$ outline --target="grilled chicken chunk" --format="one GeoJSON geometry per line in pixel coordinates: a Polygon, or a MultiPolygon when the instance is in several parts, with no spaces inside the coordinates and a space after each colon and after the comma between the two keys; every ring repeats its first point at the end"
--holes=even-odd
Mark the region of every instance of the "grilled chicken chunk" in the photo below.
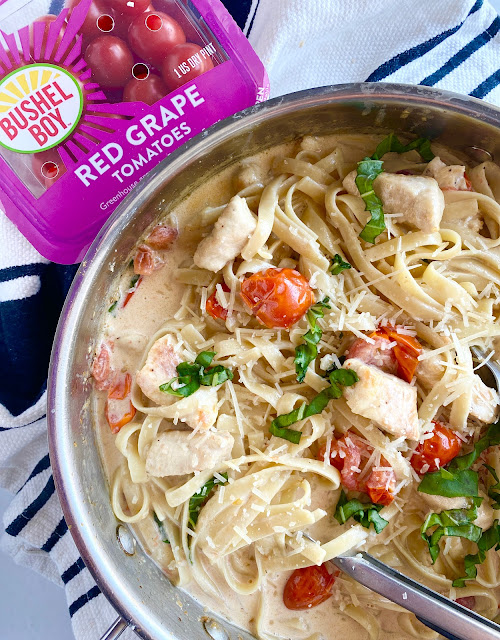
{"type": "Polygon", "coordinates": [[[245,200],[239,196],[234,196],[229,202],[215,224],[214,228],[210,234],[200,242],[193,258],[195,264],[199,267],[215,272],[219,271],[230,261],[237,257],[243,249],[256,227],[256,221],[245,200]]]}
{"type": "Polygon", "coordinates": [[[345,368],[355,370],[360,380],[351,387],[345,387],[343,391],[348,405],[353,412],[374,421],[383,429],[397,436],[403,436],[408,439],[419,440],[420,434],[417,411],[417,395],[416,388],[393,375],[384,372],[375,366],[369,365],[357,358],[350,358],[343,363],[345,368]]]}
{"type": "Polygon", "coordinates": [[[176,475],[182,475],[214,468],[221,462],[231,458],[231,453],[234,442],[233,436],[227,432],[216,432],[194,433],[186,431],[171,430],[161,433],[156,440],[152,443],[146,458],[146,470],[149,475],[156,477],[162,477],[176,475]]]}

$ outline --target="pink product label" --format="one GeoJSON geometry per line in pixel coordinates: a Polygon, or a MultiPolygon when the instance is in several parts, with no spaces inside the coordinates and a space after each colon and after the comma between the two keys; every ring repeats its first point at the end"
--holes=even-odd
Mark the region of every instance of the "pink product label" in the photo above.
{"type": "MultiPolygon", "coordinates": [[[[268,97],[269,86],[264,69],[247,41],[219,0],[194,0],[194,4],[213,35],[203,35],[202,45],[184,44],[167,72],[164,63],[153,61],[157,68],[127,53],[126,40],[114,38],[124,51],[123,83],[127,83],[132,62],[136,86],[119,91],[118,98],[108,86],[107,68],[98,56],[94,67],[89,58],[89,41],[98,54],[99,35],[85,41],[78,32],[93,10],[90,0],[83,0],[48,21],[35,22],[19,31],[20,50],[12,35],[4,35],[10,51],[0,50],[0,147],[4,149],[0,158],[0,199],[7,214],[43,255],[54,261],[68,263],[79,260],[113,210],[157,164],[185,142],[218,121],[268,97]],[[156,92],[151,107],[141,102],[144,88],[135,72],[139,69],[146,77],[153,72],[152,90],[156,92]],[[157,74],[161,67],[167,89],[157,74]]],[[[174,12],[180,10],[173,0],[163,0],[174,12]]],[[[113,26],[110,15],[103,27],[113,26]]],[[[172,20],[162,12],[163,20],[172,20]]]]}

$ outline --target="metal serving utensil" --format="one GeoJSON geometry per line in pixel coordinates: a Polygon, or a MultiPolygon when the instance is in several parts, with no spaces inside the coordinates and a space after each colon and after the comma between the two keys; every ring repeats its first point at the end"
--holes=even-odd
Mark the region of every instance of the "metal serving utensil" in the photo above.
{"type": "MultiPolygon", "coordinates": [[[[414,613],[421,622],[450,640],[500,640],[500,625],[489,620],[404,575],[365,552],[360,552],[333,558],[330,562],[364,586],[393,602],[414,613]]],[[[477,373],[486,385],[500,390],[500,365],[491,358],[477,368],[477,373]]],[[[486,361],[486,354],[480,348],[473,346],[471,350],[474,357],[479,362],[486,361]]],[[[303,532],[304,537],[316,543],[311,536],[303,532]]]]}
{"type": "MultiPolygon", "coordinates": [[[[415,614],[420,621],[449,640],[500,640],[500,626],[408,577],[378,560],[366,552],[359,552],[334,558],[329,561],[342,571],[364,586],[415,614]]],[[[311,536],[303,532],[304,537],[311,541],[316,542],[311,536]]]]}

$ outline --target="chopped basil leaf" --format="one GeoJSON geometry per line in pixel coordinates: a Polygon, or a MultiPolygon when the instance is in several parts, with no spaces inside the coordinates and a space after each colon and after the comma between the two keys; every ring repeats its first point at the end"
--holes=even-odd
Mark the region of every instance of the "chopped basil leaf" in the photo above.
{"type": "Polygon", "coordinates": [[[488,495],[493,502],[492,507],[493,509],[498,510],[500,509],[500,482],[497,474],[494,468],[487,464],[483,464],[491,474],[496,482],[496,483],[491,485],[488,489],[488,495]]]}
{"type": "Polygon", "coordinates": [[[176,369],[179,376],[159,386],[160,391],[180,397],[187,397],[193,394],[202,386],[217,386],[224,383],[225,381],[233,379],[233,374],[231,370],[221,365],[209,367],[215,356],[215,352],[201,352],[196,358],[194,363],[184,362],[178,364],[176,369]]]}
{"type": "Polygon", "coordinates": [[[170,542],[164,528],[163,522],[159,519],[156,513],[157,512],[153,512],[153,516],[156,524],[157,524],[162,541],[167,544],[170,544],[170,542]]]}
{"type": "Polygon", "coordinates": [[[440,468],[438,471],[425,474],[422,479],[418,487],[418,491],[423,493],[448,497],[467,497],[478,496],[478,474],[471,470],[463,470],[452,472],[448,471],[447,468],[440,468]]]}
{"type": "Polygon", "coordinates": [[[216,354],[215,352],[202,352],[196,357],[195,362],[195,364],[200,365],[204,367],[209,367],[213,360],[216,354]]]}
{"type": "Polygon", "coordinates": [[[322,412],[326,407],[331,399],[337,399],[343,396],[341,386],[351,386],[360,379],[354,371],[341,369],[335,371],[330,374],[330,386],[325,389],[315,396],[309,404],[304,403],[298,408],[289,413],[278,416],[272,421],[270,429],[270,434],[286,439],[295,444],[299,444],[302,432],[283,428],[289,426],[294,423],[322,412]]]}
{"type": "Polygon", "coordinates": [[[383,170],[383,163],[381,159],[386,153],[391,152],[403,153],[412,150],[417,150],[425,161],[429,162],[435,157],[430,148],[430,140],[421,137],[404,146],[392,132],[385,139],[380,142],[371,158],[367,157],[358,163],[357,175],[355,182],[365,203],[365,209],[371,214],[371,218],[360,234],[361,239],[374,244],[376,237],[386,229],[384,218],[383,203],[373,191],[373,182],[383,170]]]}
{"type": "Polygon", "coordinates": [[[421,536],[427,542],[432,562],[434,564],[440,552],[439,541],[443,536],[453,536],[465,538],[474,542],[478,542],[482,534],[482,529],[478,526],[473,524],[473,520],[477,519],[477,508],[475,505],[469,509],[455,509],[429,514],[421,527],[421,536]],[[434,531],[428,536],[427,531],[435,527],[434,531]]]}
{"type": "Polygon", "coordinates": [[[301,438],[302,432],[282,427],[277,426],[276,422],[276,418],[271,424],[270,429],[270,433],[275,436],[286,440],[294,444],[298,444],[301,438]]]}
{"type": "Polygon", "coordinates": [[[140,277],[140,275],[139,274],[135,274],[132,278],[130,282],[130,287],[128,288],[132,289],[135,287],[140,277]]]}
{"type": "Polygon", "coordinates": [[[209,494],[216,485],[223,485],[227,483],[228,479],[227,473],[219,474],[224,478],[225,482],[220,481],[218,478],[213,477],[204,485],[200,488],[198,492],[191,496],[189,500],[189,519],[188,521],[190,526],[194,531],[199,517],[199,514],[209,494]]]}
{"type": "Polygon", "coordinates": [[[500,549],[500,531],[499,520],[495,520],[493,524],[490,528],[483,532],[480,538],[477,542],[478,552],[475,554],[470,554],[464,557],[465,576],[457,579],[453,581],[453,587],[465,587],[465,580],[477,578],[477,565],[483,563],[486,558],[486,552],[494,547],[498,550],[500,549]]]}
{"type": "Polygon", "coordinates": [[[500,420],[498,422],[490,425],[486,433],[474,446],[473,450],[468,454],[454,458],[447,466],[435,472],[425,474],[418,488],[419,492],[447,497],[478,497],[478,473],[469,469],[477,460],[484,450],[492,446],[500,444],[500,420]]]}
{"type": "Polygon", "coordinates": [[[330,309],[329,298],[325,297],[323,300],[310,307],[306,315],[310,328],[302,337],[307,344],[296,346],[294,360],[298,382],[302,383],[304,381],[308,366],[316,358],[318,351],[316,346],[320,340],[323,332],[317,323],[318,318],[324,318],[324,308],[330,309]]]}
{"type": "Polygon", "coordinates": [[[340,274],[344,270],[350,269],[353,267],[350,263],[343,261],[342,257],[338,254],[336,254],[333,259],[329,271],[332,275],[336,275],[340,274]]]}
{"type": "Polygon", "coordinates": [[[116,308],[118,303],[118,301],[114,301],[108,309],[108,312],[112,313],[116,308]]]}
{"type": "Polygon", "coordinates": [[[231,370],[221,365],[217,365],[207,370],[204,374],[199,377],[201,385],[206,386],[217,386],[223,383],[228,380],[232,380],[234,376],[231,370]]]}
{"type": "Polygon", "coordinates": [[[431,142],[428,138],[419,138],[405,145],[402,144],[394,133],[391,133],[383,140],[378,145],[372,157],[374,159],[379,159],[389,152],[404,153],[415,149],[421,156],[424,161],[429,162],[435,157],[430,148],[431,142]]]}
{"type": "Polygon", "coordinates": [[[381,200],[375,193],[373,187],[373,182],[382,172],[383,161],[375,160],[366,157],[364,160],[358,163],[357,176],[355,180],[356,185],[365,204],[365,208],[372,216],[359,235],[361,239],[374,244],[376,238],[383,232],[386,227],[384,218],[383,205],[381,200]]]}
{"type": "Polygon", "coordinates": [[[381,532],[389,523],[384,518],[379,515],[379,511],[383,508],[383,504],[363,503],[357,499],[352,499],[348,501],[345,493],[342,489],[339,498],[334,516],[340,525],[345,523],[352,517],[364,527],[369,529],[372,524],[377,534],[381,532]]]}

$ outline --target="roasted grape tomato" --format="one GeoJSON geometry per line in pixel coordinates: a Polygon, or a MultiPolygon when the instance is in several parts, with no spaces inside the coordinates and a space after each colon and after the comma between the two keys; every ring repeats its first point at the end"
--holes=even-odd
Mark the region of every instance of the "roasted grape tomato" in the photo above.
{"type": "Polygon", "coordinates": [[[455,432],[448,428],[440,422],[434,421],[434,425],[433,436],[419,443],[411,459],[411,463],[415,471],[420,474],[428,472],[434,472],[439,468],[447,464],[458,455],[461,449],[462,442],[455,432]]]}
{"type": "Polygon", "coordinates": [[[256,273],[244,280],[241,285],[241,296],[244,302],[261,323],[270,328],[278,327],[283,328],[288,328],[302,318],[314,301],[314,294],[306,278],[297,271],[289,268],[270,268],[263,272],[256,273]]]}
{"type": "Polygon", "coordinates": [[[397,376],[409,383],[411,382],[415,374],[418,364],[418,357],[422,351],[420,343],[413,337],[397,331],[397,328],[389,326],[381,327],[370,336],[397,342],[393,349],[393,353],[397,362],[397,376]]]}
{"type": "Polygon", "coordinates": [[[174,90],[187,82],[192,80],[214,67],[213,63],[209,54],[204,51],[199,45],[189,42],[178,45],[168,53],[162,65],[162,74],[166,85],[170,91],[174,90]]]}
{"type": "MultiPolygon", "coordinates": [[[[372,471],[368,477],[365,485],[365,489],[372,502],[376,504],[381,504],[387,507],[394,499],[394,494],[396,483],[396,477],[394,471],[391,469],[377,469],[372,471]]],[[[385,461],[381,461],[381,467],[386,465],[385,461]]]]}
{"type": "Polygon", "coordinates": [[[111,349],[110,345],[106,343],[102,343],[92,362],[91,372],[96,384],[97,389],[100,390],[108,389],[112,383],[111,353],[111,349]]]}
{"type": "Polygon", "coordinates": [[[130,373],[121,373],[116,375],[108,391],[108,396],[105,407],[105,416],[113,433],[117,433],[123,426],[132,420],[136,412],[136,410],[130,399],[131,383],[132,381],[130,373]]]}
{"type": "Polygon", "coordinates": [[[142,102],[148,105],[152,105],[165,96],[168,91],[163,81],[158,75],[150,74],[147,78],[140,80],[133,78],[129,81],[125,87],[123,95],[123,102],[142,102]]]}
{"type": "Polygon", "coordinates": [[[163,225],[156,225],[147,238],[146,243],[155,249],[162,250],[166,250],[171,247],[179,235],[177,229],[163,225]]]}
{"type": "Polygon", "coordinates": [[[85,52],[85,60],[92,70],[92,78],[102,86],[111,88],[124,87],[132,77],[132,67],[134,62],[132,54],[124,41],[112,35],[101,35],[93,40],[88,46],[85,52]]]}
{"type": "Polygon", "coordinates": [[[164,262],[160,256],[152,249],[146,245],[140,245],[137,250],[134,260],[134,273],[141,275],[151,275],[156,270],[163,266],[164,262]]]}
{"type": "Polygon", "coordinates": [[[288,609],[299,610],[311,608],[320,604],[332,596],[332,590],[335,580],[339,573],[338,571],[331,574],[328,570],[326,564],[319,566],[314,565],[309,567],[296,569],[289,578],[285,586],[283,596],[283,602],[288,609]]]}
{"type": "Polygon", "coordinates": [[[152,13],[148,12],[137,16],[131,23],[128,33],[128,41],[133,51],[144,60],[160,68],[164,59],[171,50],[176,46],[185,42],[186,38],[184,32],[179,24],[172,18],[166,14],[158,11],[152,13]]]}
{"type": "MultiPolygon", "coordinates": [[[[226,320],[228,312],[218,301],[216,295],[216,290],[208,298],[206,304],[206,310],[209,315],[215,319],[226,320]]],[[[224,282],[221,286],[224,292],[228,293],[231,291],[224,282]]]]}

